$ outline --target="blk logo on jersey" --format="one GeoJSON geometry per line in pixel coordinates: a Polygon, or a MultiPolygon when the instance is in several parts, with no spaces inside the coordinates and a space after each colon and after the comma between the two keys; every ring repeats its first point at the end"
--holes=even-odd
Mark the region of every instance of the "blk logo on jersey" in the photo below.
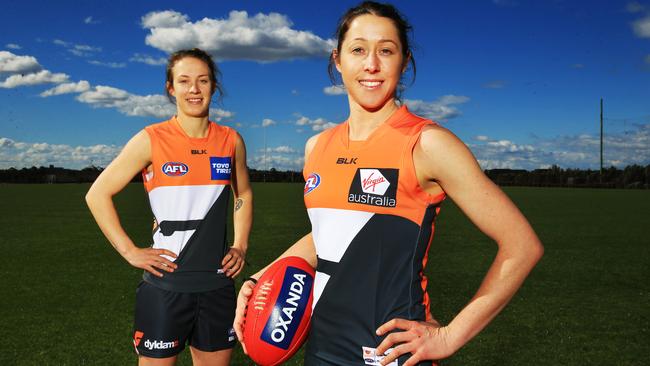
{"type": "Polygon", "coordinates": [[[182,176],[186,174],[189,170],[188,166],[186,164],[179,162],[166,162],[162,167],[162,169],[163,173],[169,176],[175,177],[176,176],[182,176]]]}
{"type": "Polygon", "coordinates": [[[348,158],[340,157],[338,158],[337,159],[336,164],[352,164],[356,165],[357,163],[358,158],[356,157],[348,158]]]}
{"type": "Polygon", "coordinates": [[[304,188],[304,195],[308,194],[319,186],[321,180],[320,176],[316,173],[311,173],[306,180],[306,182],[304,188]]]}
{"type": "Polygon", "coordinates": [[[351,184],[348,197],[348,202],[362,204],[384,207],[396,207],[396,197],[399,169],[359,168],[356,173],[351,184]]]}
{"type": "Polygon", "coordinates": [[[210,161],[211,177],[212,180],[230,180],[231,174],[231,157],[210,157],[210,161]]]}

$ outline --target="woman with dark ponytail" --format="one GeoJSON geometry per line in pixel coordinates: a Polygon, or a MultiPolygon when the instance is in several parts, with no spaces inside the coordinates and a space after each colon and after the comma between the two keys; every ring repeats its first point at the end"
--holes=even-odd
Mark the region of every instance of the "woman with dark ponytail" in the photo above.
{"type": "MultiPolygon", "coordinates": [[[[304,175],[306,183],[303,197],[313,229],[279,257],[299,256],[307,260],[316,270],[312,324],[305,353],[305,365],[351,366],[355,365],[430,365],[455,353],[486,326],[506,305],[543,254],[543,247],[527,220],[506,195],[484,175],[476,160],[463,142],[438,124],[415,115],[398,102],[402,77],[410,69],[415,75],[415,62],[409,37],[411,27],[393,6],[367,1],[349,10],[342,17],[337,29],[337,45],[330,55],[330,75],[339,74],[348,96],[349,116],[346,121],[309,139],[306,145],[304,175]],[[449,324],[441,325],[431,316],[424,272],[441,203],[447,197],[451,198],[477,227],[497,243],[498,252],[477,293],[449,324]]],[[[247,281],[239,292],[235,329],[242,340],[242,323],[254,283],[247,281]]],[[[258,279],[264,268],[252,277],[258,279]]]]}
{"type": "Polygon", "coordinates": [[[144,270],[143,280],[137,288],[133,344],[139,357],[139,365],[174,365],[178,354],[189,344],[194,365],[228,365],[235,342],[235,335],[232,328],[235,306],[235,292],[233,278],[240,273],[244,265],[252,219],[252,194],[247,171],[245,145],[240,135],[231,128],[219,125],[209,120],[210,103],[214,94],[222,95],[218,69],[209,54],[199,49],[176,51],[170,56],[166,71],[166,92],[171,102],[176,103],[176,115],[166,121],[148,126],[133,137],[93,184],[86,196],[87,203],[100,228],[108,240],[130,265],[144,270]],[[145,248],[136,246],[123,229],[111,198],[124,188],[138,172],[142,173],[154,217],[153,244],[145,248]],[[226,214],[231,189],[234,196],[234,241],[230,247],[226,241],[226,214]]]}

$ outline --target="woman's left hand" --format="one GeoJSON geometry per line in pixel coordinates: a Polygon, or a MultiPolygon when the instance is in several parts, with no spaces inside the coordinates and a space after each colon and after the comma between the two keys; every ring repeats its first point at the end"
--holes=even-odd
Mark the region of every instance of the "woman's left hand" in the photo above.
{"type": "Polygon", "coordinates": [[[233,278],[237,276],[242,270],[244,266],[245,262],[245,252],[241,249],[233,246],[224,257],[222,261],[222,269],[227,276],[233,278]]]}
{"type": "Polygon", "coordinates": [[[428,360],[434,361],[433,365],[436,365],[435,361],[449,357],[456,351],[452,346],[450,340],[449,331],[447,327],[443,327],[435,321],[431,322],[416,321],[397,318],[387,322],[377,329],[377,335],[381,336],[395,330],[403,330],[401,331],[393,332],[386,336],[378,347],[376,351],[378,355],[383,354],[392,347],[392,351],[381,361],[381,365],[388,365],[402,355],[410,353],[412,355],[402,366],[413,366],[423,361],[428,360]]]}

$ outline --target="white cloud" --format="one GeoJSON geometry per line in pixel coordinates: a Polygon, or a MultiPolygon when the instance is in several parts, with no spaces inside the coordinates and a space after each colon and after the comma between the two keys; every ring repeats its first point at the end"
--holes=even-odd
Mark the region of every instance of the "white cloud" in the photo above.
{"type": "Polygon", "coordinates": [[[484,88],[491,89],[500,89],[505,87],[507,83],[506,81],[502,80],[494,80],[485,83],[481,86],[484,88]]]}
{"type": "Polygon", "coordinates": [[[162,119],[167,118],[175,114],[176,110],[175,106],[163,95],[153,95],[141,96],[131,94],[123,90],[107,86],[97,85],[93,89],[82,93],[76,99],[83,103],[89,104],[94,107],[105,108],[115,108],[125,115],[132,116],[138,116],[153,117],[162,119]]]}
{"type": "Polygon", "coordinates": [[[198,47],[209,52],[221,60],[252,60],[262,62],[311,57],[325,57],[334,46],[334,40],[325,40],[310,32],[291,29],[292,24],[286,16],[278,13],[260,14],[250,17],[246,11],[231,11],[227,19],[215,19],[207,18],[191,23],[188,16],[174,11],[168,10],[149,13],[142,17],[142,26],[151,32],[146,38],[146,44],[169,53],[182,49],[198,47]]]}
{"type": "Polygon", "coordinates": [[[490,137],[482,135],[478,135],[477,137],[476,135],[474,139],[480,141],[488,141],[490,137]]]}
{"type": "Polygon", "coordinates": [[[268,147],[266,150],[260,149],[253,153],[249,158],[249,166],[256,169],[269,169],[274,168],[277,170],[287,171],[285,170],[299,171],[302,169],[304,162],[303,152],[287,145],[282,145],[275,147],[268,147]]]}
{"type": "Polygon", "coordinates": [[[405,103],[413,113],[432,120],[445,121],[459,116],[462,113],[453,105],[465,103],[470,100],[469,97],[452,95],[446,95],[441,97],[437,100],[432,102],[427,102],[420,100],[405,100],[405,103]]]}
{"type": "MultiPolygon", "coordinates": [[[[507,140],[493,140],[484,135],[482,139],[476,138],[481,143],[468,144],[483,169],[505,168],[529,170],[548,167],[554,165],[566,168],[597,169],[599,164],[600,137],[597,135],[584,134],[575,136],[560,136],[555,138],[538,140],[534,145],[528,144],[520,144],[507,140]]],[[[650,164],[650,124],[636,126],[635,130],[606,135],[604,139],[604,165],[622,167],[633,164],[646,165],[650,164]]]]}
{"type": "MultiPolygon", "coordinates": [[[[176,106],[169,101],[165,95],[146,95],[144,96],[132,94],[124,90],[107,86],[98,85],[80,94],[76,99],[81,102],[85,103],[97,108],[115,108],[120,112],[128,116],[154,117],[160,119],[164,119],[168,118],[176,113],[176,106]]],[[[210,108],[210,118],[215,121],[219,121],[231,118],[235,113],[217,108],[210,108]]]]}
{"type": "Polygon", "coordinates": [[[322,118],[312,119],[308,119],[310,118],[302,116],[296,121],[296,125],[301,126],[311,126],[312,131],[322,131],[329,128],[333,127],[337,125],[337,123],[330,122],[322,118]]]}
{"type": "Polygon", "coordinates": [[[297,171],[301,171],[304,161],[302,151],[287,145],[282,145],[275,147],[270,147],[266,148],[266,152],[264,149],[259,149],[251,154],[248,162],[250,167],[257,169],[269,169],[273,168],[284,171],[288,170],[297,171]]]}
{"type": "Polygon", "coordinates": [[[82,45],[76,44],[75,46],[74,44],[74,49],[81,51],[92,52],[98,52],[102,50],[101,47],[95,47],[86,45],[82,45]]]}
{"type": "Polygon", "coordinates": [[[90,60],[87,62],[93,65],[94,65],[112,68],[122,68],[126,67],[126,63],[107,62],[103,62],[95,60],[90,60]]]}
{"type": "Polygon", "coordinates": [[[91,17],[93,16],[89,16],[85,18],[84,19],[84,23],[87,24],[98,24],[101,22],[91,17]]]}
{"type": "MultiPolygon", "coordinates": [[[[273,147],[269,147],[266,149],[267,153],[276,153],[291,154],[295,154],[299,151],[287,145],[280,145],[282,146],[273,147]]],[[[264,152],[264,149],[259,149],[259,152],[264,152]]]]}
{"type": "Polygon", "coordinates": [[[69,76],[62,73],[52,73],[47,70],[42,70],[36,73],[26,74],[16,74],[9,77],[3,82],[0,82],[0,88],[11,88],[49,83],[62,83],[68,81],[69,76]]]}
{"type": "Polygon", "coordinates": [[[267,119],[269,118],[262,120],[262,127],[267,127],[272,125],[276,125],[277,123],[271,119],[267,119]]]}
{"type": "Polygon", "coordinates": [[[20,45],[12,43],[9,43],[5,45],[6,48],[11,49],[18,50],[23,48],[20,45]]]}
{"type": "MultiPolygon", "coordinates": [[[[234,112],[229,111],[217,108],[210,108],[210,119],[217,122],[221,121],[225,121],[233,117],[234,116],[234,112]]],[[[236,123],[236,126],[240,127],[243,125],[240,123],[236,123]]]]}
{"type": "Polygon", "coordinates": [[[77,100],[84,103],[90,104],[97,107],[117,107],[119,103],[126,101],[129,98],[130,94],[123,90],[107,86],[98,85],[93,88],[95,89],[84,92],[77,97],[77,100]]]}
{"type": "Polygon", "coordinates": [[[645,6],[636,1],[634,1],[628,3],[625,8],[627,12],[632,13],[637,13],[641,12],[645,10],[645,6]]]}
{"type": "Polygon", "coordinates": [[[79,57],[87,57],[91,56],[95,53],[103,51],[101,47],[97,47],[81,44],[76,44],[58,39],[53,40],[54,45],[55,44],[63,47],[67,49],[67,51],[79,57]]]}
{"type": "Polygon", "coordinates": [[[46,97],[64,94],[75,93],[81,93],[89,90],[90,86],[88,82],[84,80],[74,83],[66,83],[58,85],[56,87],[49,89],[45,91],[40,94],[41,97],[46,97]]]}
{"type": "Polygon", "coordinates": [[[304,163],[304,157],[298,156],[287,156],[276,154],[266,155],[266,158],[262,152],[262,154],[253,156],[247,160],[250,167],[259,170],[275,168],[276,170],[285,171],[298,171],[302,170],[304,163]]]}
{"type": "Polygon", "coordinates": [[[0,139],[0,148],[11,147],[14,145],[14,141],[13,140],[8,138],[3,137],[1,138],[0,139]]]}
{"type": "Polygon", "coordinates": [[[637,20],[632,23],[633,28],[635,33],[638,37],[645,38],[650,38],[650,15],[649,15],[645,17],[637,20]]]}
{"type": "Polygon", "coordinates": [[[138,53],[136,53],[128,60],[132,62],[137,62],[144,63],[149,65],[156,66],[165,65],[167,62],[167,58],[163,57],[156,58],[149,55],[142,54],[138,53]]]}
{"type": "Polygon", "coordinates": [[[149,116],[161,119],[167,119],[176,113],[176,106],[170,103],[166,96],[160,95],[148,95],[144,96],[134,95],[131,94],[125,101],[118,101],[116,106],[119,111],[129,116],[142,116],[147,117],[149,116]]]}
{"type": "Polygon", "coordinates": [[[0,51],[0,73],[22,74],[35,72],[41,70],[42,68],[35,57],[31,56],[19,56],[7,51],[0,51]]]}
{"type": "Polygon", "coordinates": [[[142,17],[142,25],[144,29],[151,28],[167,28],[180,27],[188,23],[189,19],[187,15],[182,14],[172,10],[168,10],[164,11],[154,11],[149,13],[142,17]]]}
{"type": "Polygon", "coordinates": [[[40,142],[17,142],[8,138],[2,137],[0,140],[0,169],[6,169],[12,167],[19,169],[24,167],[39,166],[47,166],[52,165],[62,167],[77,169],[87,167],[91,165],[102,166],[106,166],[120,151],[122,147],[113,145],[100,145],[74,146],[62,144],[51,144],[40,142]]]}
{"type": "Polygon", "coordinates": [[[323,88],[323,92],[327,95],[343,95],[347,94],[347,92],[344,85],[335,85],[323,88]]]}

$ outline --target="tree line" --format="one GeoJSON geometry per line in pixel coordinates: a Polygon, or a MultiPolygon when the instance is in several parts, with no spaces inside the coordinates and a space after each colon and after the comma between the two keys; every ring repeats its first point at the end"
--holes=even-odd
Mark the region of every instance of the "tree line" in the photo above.
{"type": "MultiPolygon", "coordinates": [[[[555,166],[545,169],[536,169],[531,171],[512,169],[495,169],[485,170],[486,175],[497,184],[503,186],[573,187],[584,187],[650,189],[650,166],[630,165],[622,169],[611,167],[602,170],[602,175],[599,170],[565,169],[555,166]]],[[[50,165],[49,167],[35,167],[18,169],[12,168],[0,170],[0,183],[90,183],[94,181],[104,168],[92,166],[79,170],[67,169],[50,165]]],[[[301,172],[293,171],[280,171],[273,168],[267,171],[252,169],[248,170],[252,182],[305,182],[301,172]]],[[[138,174],[132,182],[142,182],[142,177],[138,174]]]]}

